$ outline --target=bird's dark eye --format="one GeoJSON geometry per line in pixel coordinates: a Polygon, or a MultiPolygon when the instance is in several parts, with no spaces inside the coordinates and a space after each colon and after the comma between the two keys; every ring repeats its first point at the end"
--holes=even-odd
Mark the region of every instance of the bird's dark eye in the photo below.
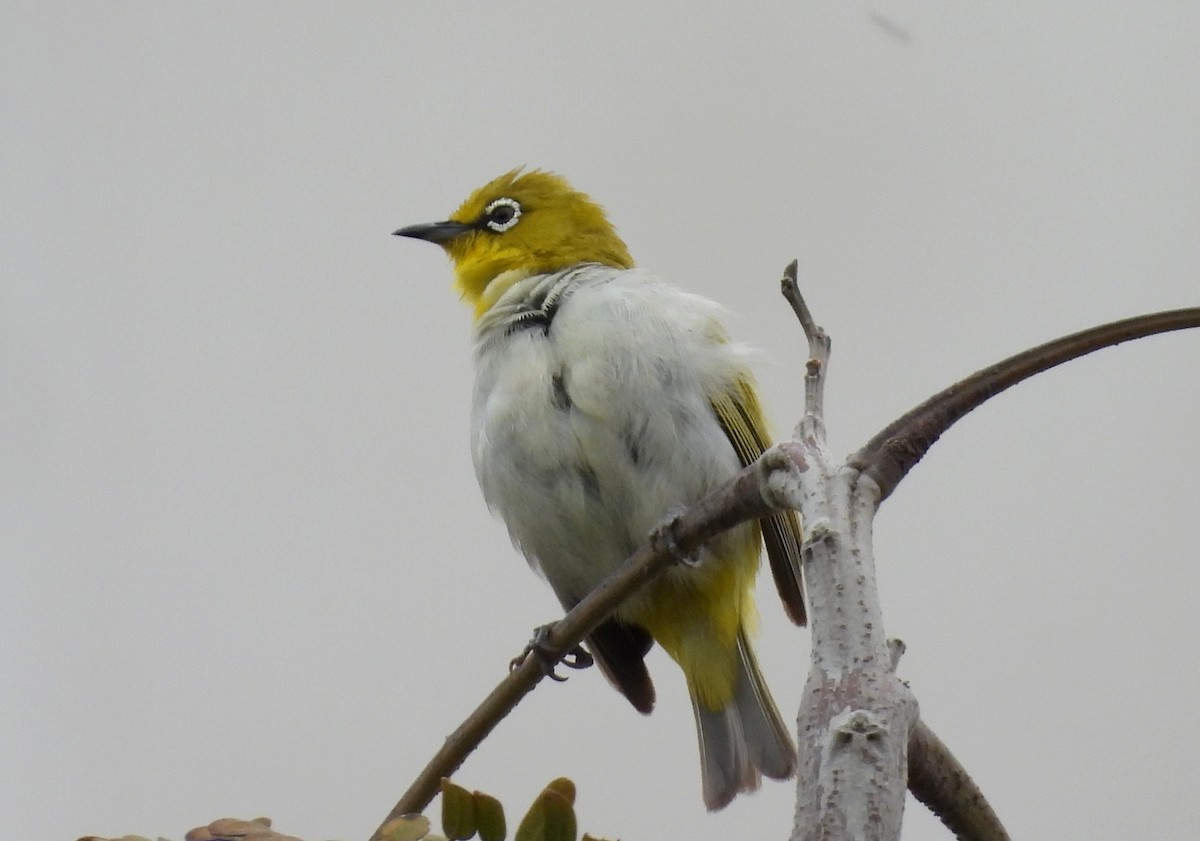
{"type": "Polygon", "coordinates": [[[521,214],[521,209],[518,202],[510,198],[498,198],[492,202],[485,208],[484,217],[484,223],[491,231],[502,232],[509,230],[519,221],[521,214]]]}

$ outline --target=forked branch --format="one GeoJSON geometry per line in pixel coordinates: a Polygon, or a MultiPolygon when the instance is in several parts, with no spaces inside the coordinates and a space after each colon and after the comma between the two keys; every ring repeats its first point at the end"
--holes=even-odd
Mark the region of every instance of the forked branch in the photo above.
{"type": "Polygon", "coordinates": [[[1078,333],[1029,350],[977,373],[943,391],[885,428],[844,464],[833,462],[825,448],[821,398],[826,358],[814,364],[819,349],[829,350],[828,337],[817,327],[795,284],[793,263],[784,282],[784,293],[797,315],[809,342],[805,416],[786,451],[799,454],[809,468],[795,477],[788,504],[802,511],[807,539],[803,569],[811,604],[812,664],[800,712],[801,761],[793,839],[899,838],[905,785],[963,841],[1006,841],[1008,835],[976,784],[937,736],[917,717],[916,700],[895,674],[897,647],[887,648],[875,580],[871,526],[876,508],[948,427],[992,396],[1034,374],[1103,347],[1155,333],[1200,326],[1200,308],[1138,317],[1078,333]]]}

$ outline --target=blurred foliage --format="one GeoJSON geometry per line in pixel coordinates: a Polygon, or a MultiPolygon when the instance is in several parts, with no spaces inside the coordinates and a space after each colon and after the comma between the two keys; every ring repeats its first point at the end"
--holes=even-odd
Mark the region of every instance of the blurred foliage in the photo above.
{"type": "MultiPolygon", "coordinates": [[[[482,841],[507,841],[507,826],[503,806],[496,798],[478,791],[469,791],[444,778],[441,783],[442,834],[431,833],[431,821],[422,814],[406,815],[389,821],[381,830],[382,841],[466,841],[476,836],[482,841]]],[[[513,841],[602,841],[586,834],[579,840],[574,806],[576,787],[570,779],[564,777],[553,780],[541,791],[520,822],[513,841]]],[[[302,841],[296,837],[277,833],[271,827],[271,819],[259,817],[249,821],[230,818],[223,818],[188,832],[184,841],[302,841]]],[[[127,835],[120,838],[105,839],[97,836],[85,836],[77,841],[152,841],[141,836],[127,835]]]]}

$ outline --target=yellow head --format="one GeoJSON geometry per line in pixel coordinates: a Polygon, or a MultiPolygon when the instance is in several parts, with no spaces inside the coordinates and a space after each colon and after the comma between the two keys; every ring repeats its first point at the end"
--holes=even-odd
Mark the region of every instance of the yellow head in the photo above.
{"type": "Polygon", "coordinates": [[[407,226],[393,232],[397,235],[417,238],[440,244],[454,262],[457,289],[475,309],[476,317],[487,311],[507,288],[524,277],[556,271],[577,264],[591,262],[619,268],[632,268],[633,262],[626,247],[599,206],[585,194],[573,189],[563,177],[539,170],[523,173],[518,169],[509,172],[475,191],[447,221],[407,226]]]}

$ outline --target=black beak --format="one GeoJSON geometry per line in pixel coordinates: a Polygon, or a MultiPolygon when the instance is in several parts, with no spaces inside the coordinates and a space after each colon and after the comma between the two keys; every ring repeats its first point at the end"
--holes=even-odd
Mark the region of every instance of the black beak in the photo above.
{"type": "Polygon", "coordinates": [[[393,232],[393,235],[415,238],[438,244],[444,244],[457,237],[472,230],[472,226],[464,223],[452,221],[441,221],[443,222],[415,224],[403,227],[393,232]]]}

